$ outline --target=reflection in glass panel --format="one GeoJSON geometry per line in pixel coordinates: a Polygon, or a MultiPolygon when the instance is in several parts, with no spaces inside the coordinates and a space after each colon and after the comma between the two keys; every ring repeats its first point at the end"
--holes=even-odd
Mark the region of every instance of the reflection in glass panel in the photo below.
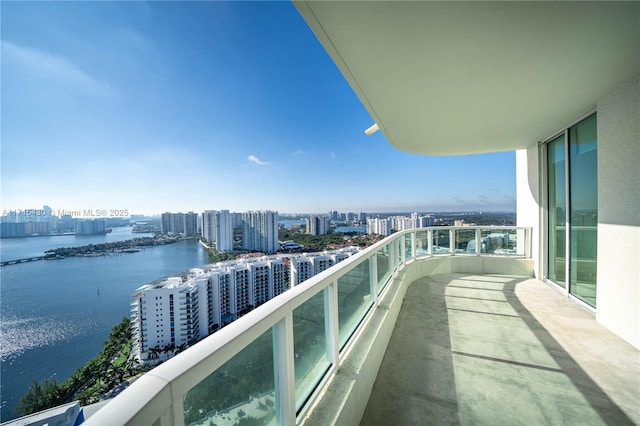
{"type": "Polygon", "coordinates": [[[566,174],[565,147],[565,137],[562,135],[547,144],[548,198],[548,278],[555,283],[565,287],[566,249],[566,174]]]}
{"type": "Polygon", "coordinates": [[[296,409],[300,408],[312,392],[330,365],[326,350],[325,301],[326,290],[312,297],[293,311],[294,343],[294,350],[296,401],[296,409]]]}
{"type": "Polygon", "coordinates": [[[597,191],[597,140],[596,117],[594,114],[570,129],[570,194],[571,217],[570,230],[571,253],[570,266],[570,293],[592,306],[596,306],[597,224],[598,220],[597,191]]]}
{"type": "Polygon", "coordinates": [[[456,229],[455,232],[455,241],[454,243],[455,253],[465,253],[476,254],[476,247],[475,235],[476,233],[474,229],[456,229]]]}
{"type": "Polygon", "coordinates": [[[338,279],[338,299],[339,309],[338,313],[339,323],[340,348],[344,347],[347,341],[373,303],[373,299],[370,288],[369,258],[343,276],[338,279]]]}
{"type": "MultiPolygon", "coordinates": [[[[485,229],[481,230],[481,253],[500,255],[502,256],[509,255],[524,255],[524,252],[518,252],[518,232],[514,229],[507,229],[493,228],[491,229],[485,229]]],[[[524,248],[523,244],[519,245],[524,248]]],[[[521,234],[524,238],[524,233],[521,234]]]]}
{"type": "Polygon", "coordinates": [[[377,265],[377,274],[378,292],[382,291],[386,285],[391,275],[390,264],[389,250],[389,246],[385,245],[384,247],[377,251],[376,255],[377,265]]]}
{"type": "Polygon", "coordinates": [[[184,421],[185,425],[194,424],[227,424],[229,420],[238,421],[242,420],[254,425],[267,425],[276,423],[276,409],[273,361],[273,345],[272,332],[270,329],[184,395],[184,421]]]}
{"type": "Polygon", "coordinates": [[[413,234],[406,234],[404,239],[405,243],[405,261],[409,261],[413,256],[413,243],[412,245],[413,238],[413,234]]]}
{"type": "Polygon", "coordinates": [[[429,255],[429,247],[428,242],[429,240],[428,231],[416,231],[416,257],[427,255],[429,255]]]}
{"type": "Polygon", "coordinates": [[[449,230],[441,230],[433,229],[433,255],[437,254],[450,253],[450,235],[449,230]]]}

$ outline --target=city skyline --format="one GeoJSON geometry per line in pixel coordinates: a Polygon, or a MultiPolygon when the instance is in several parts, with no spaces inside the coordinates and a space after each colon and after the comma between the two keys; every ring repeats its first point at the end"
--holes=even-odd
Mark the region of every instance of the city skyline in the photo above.
{"type": "Polygon", "coordinates": [[[515,152],[456,157],[415,156],[394,149],[379,132],[370,137],[363,135],[372,119],[290,2],[110,3],[26,3],[10,2],[2,5],[2,211],[38,208],[45,199],[55,211],[127,210],[132,214],[158,215],[164,212],[219,210],[275,210],[288,213],[322,213],[330,210],[376,212],[515,211],[515,152]]]}

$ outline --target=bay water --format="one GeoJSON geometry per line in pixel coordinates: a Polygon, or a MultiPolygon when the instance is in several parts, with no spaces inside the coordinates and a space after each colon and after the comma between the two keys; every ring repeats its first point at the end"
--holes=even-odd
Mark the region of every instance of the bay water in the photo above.
{"type": "MultiPolygon", "coordinates": [[[[140,286],[158,279],[208,262],[207,252],[194,238],[167,245],[146,248],[136,253],[115,254],[98,257],[74,257],[58,260],[44,260],[0,267],[0,420],[5,421],[19,416],[13,410],[34,380],[54,379],[61,382],[99,353],[112,328],[130,314],[131,294],[140,286]]],[[[124,240],[149,234],[131,234],[131,228],[114,228],[113,233],[96,236],[57,236],[4,239],[0,241],[1,260],[10,260],[42,255],[49,249],[124,240]]]]}

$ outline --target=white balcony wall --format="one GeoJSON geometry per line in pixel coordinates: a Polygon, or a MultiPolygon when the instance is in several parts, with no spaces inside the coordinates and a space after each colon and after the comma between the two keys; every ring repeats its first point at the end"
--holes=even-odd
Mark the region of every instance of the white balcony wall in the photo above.
{"type": "Polygon", "coordinates": [[[541,207],[544,205],[541,199],[539,172],[538,144],[536,143],[529,148],[516,151],[516,214],[517,226],[532,228],[534,233],[531,243],[531,257],[534,263],[534,273],[536,278],[541,279],[543,275],[542,261],[543,257],[542,252],[542,240],[538,236],[539,230],[543,228],[541,220],[543,215],[541,207]]]}
{"type": "Polygon", "coordinates": [[[598,121],[598,220],[597,321],[636,347],[640,349],[640,76],[599,101],[597,105],[598,121]]]}

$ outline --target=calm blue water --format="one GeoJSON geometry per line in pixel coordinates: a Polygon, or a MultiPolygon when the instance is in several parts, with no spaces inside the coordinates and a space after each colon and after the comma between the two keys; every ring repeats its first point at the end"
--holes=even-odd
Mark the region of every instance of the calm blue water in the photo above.
{"type": "Polygon", "coordinates": [[[365,233],[366,231],[366,226],[339,226],[341,227],[336,227],[333,232],[341,232],[345,233],[350,232],[354,232],[365,233]]]}
{"type": "MultiPolygon", "coordinates": [[[[194,240],[185,240],[169,245],[149,248],[136,253],[89,258],[79,257],[48,261],[40,261],[0,267],[0,358],[1,370],[0,397],[2,404],[0,419],[7,420],[18,416],[12,411],[34,379],[41,381],[46,378],[54,378],[58,381],[64,380],[98,353],[113,327],[130,314],[130,295],[139,286],[167,275],[207,263],[207,252],[194,240]]],[[[2,239],[2,259],[7,260],[42,254],[45,249],[127,239],[143,235],[130,233],[130,228],[116,228],[113,233],[103,236],[67,236],[9,239],[2,239]]]]}

